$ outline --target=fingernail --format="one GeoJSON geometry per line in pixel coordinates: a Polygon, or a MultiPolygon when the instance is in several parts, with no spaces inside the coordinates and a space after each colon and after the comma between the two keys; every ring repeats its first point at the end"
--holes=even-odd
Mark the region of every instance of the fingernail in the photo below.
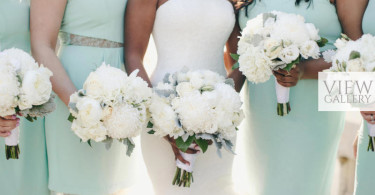
{"type": "Polygon", "coordinates": [[[17,118],[16,115],[12,115],[12,119],[16,119],[17,118]]]}

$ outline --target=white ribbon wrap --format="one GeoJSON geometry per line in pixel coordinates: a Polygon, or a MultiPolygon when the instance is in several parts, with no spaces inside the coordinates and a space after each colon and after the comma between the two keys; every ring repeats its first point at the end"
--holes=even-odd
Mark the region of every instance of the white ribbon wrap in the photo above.
{"type": "MultiPolygon", "coordinates": [[[[178,158],[176,161],[176,166],[188,172],[193,172],[193,169],[195,161],[198,155],[198,153],[194,154],[190,154],[180,151],[181,156],[187,161],[191,164],[189,165],[182,163],[178,158]]],[[[193,144],[188,148],[193,149],[194,149],[195,144],[193,144]]]]}
{"type": "Polygon", "coordinates": [[[375,137],[375,125],[373,124],[369,124],[371,123],[365,122],[367,123],[368,131],[368,132],[371,137],[375,137]]]}
{"type": "Polygon", "coordinates": [[[11,135],[5,138],[5,145],[10,146],[17,146],[19,142],[19,127],[17,127],[11,131],[11,135]]]}
{"type": "Polygon", "coordinates": [[[289,101],[289,95],[290,89],[289,87],[285,87],[279,84],[275,78],[275,85],[277,100],[277,102],[282,104],[290,102],[289,101]]]}

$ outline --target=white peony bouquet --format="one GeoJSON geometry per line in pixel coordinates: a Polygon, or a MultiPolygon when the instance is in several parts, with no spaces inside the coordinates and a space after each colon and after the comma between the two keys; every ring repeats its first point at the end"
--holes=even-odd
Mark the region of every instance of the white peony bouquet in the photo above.
{"type": "Polygon", "coordinates": [[[223,147],[233,153],[232,148],[233,145],[231,140],[236,136],[238,126],[244,117],[241,107],[242,103],[239,95],[233,88],[233,81],[225,78],[216,73],[206,70],[198,71],[183,71],[172,74],[167,74],[163,82],[159,83],[154,89],[155,93],[152,99],[151,104],[149,109],[151,117],[148,127],[153,129],[148,132],[161,137],[168,136],[175,139],[177,147],[181,150],[181,154],[191,165],[186,165],[178,160],[176,161],[177,169],[172,184],[186,187],[190,187],[193,178],[192,174],[195,159],[197,154],[191,154],[183,153],[189,148],[194,148],[197,144],[204,154],[211,142],[215,143],[219,156],[221,156],[220,149],[223,147]]]}
{"type": "MultiPolygon", "coordinates": [[[[261,83],[269,80],[274,70],[283,69],[289,71],[293,68],[303,59],[307,59],[311,58],[316,59],[320,57],[320,47],[324,46],[327,42],[327,40],[319,36],[318,31],[312,23],[305,23],[305,19],[299,15],[273,11],[274,12],[260,14],[255,18],[248,21],[246,26],[243,30],[242,35],[238,44],[238,54],[232,54],[233,58],[239,62],[233,67],[238,69],[246,76],[248,80],[254,83],[261,83]]],[[[284,116],[290,112],[289,95],[289,89],[280,85],[276,82],[276,92],[278,104],[277,107],[277,115],[284,116]]]]}
{"type": "Polygon", "coordinates": [[[71,95],[69,105],[71,113],[68,120],[72,122],[72,130],[83,142],[87,142],[91,147],[91,140],[98,142],[103,142],[107,143],[107,148],[111,147],[114,138],[127,146],[127,155],[130,156],[135,146],[132,138],[138,136],[142,130],[146,129],[148,120],[147,117],[147,111],[152,95],[152,91],[144,80],[137,76],[138,70],[127,76],[125,72],[119,69],[110,66],[103,63],[97,70],[91,73],[86,80],[82,89],[71,95]]]}
{"type": "MultiPolygon", "coordinates": [[[[335,45],[337,49],[335,52],[331,50],[324,53],[323,54],[325,61],[332,62],[332,67],[325,72],[375,72],[375,37],[369,34],[365,34],[359,39],[355,41],[349,39],[346,35],[342,35],[342,38],[336,40],[335,45]]],[[[367,124],[369,131],[369,141],[368,150],[375,151],[375,145],[374,147],[375,139],[375,125],[368,123],[367,124]]]]}
{"type": "MultiPolygon", "coordinates": [[[[0,52],[0,115],[1,117],[18,114],[24,117],[31,122],[39,117],[42,117],[53,111],[56,107],[54,103],[54,96],[52,93],[52,86],[50,79],[53,73],[42,65],[40,67],[30,55],[22,50],[13,48],[0,52]]],[[[11,135],[5,139],[6,149],[6,159],[18,159],[20,151],[18,146],[19,140],[19,127],[11,131],[11,135]]]]}

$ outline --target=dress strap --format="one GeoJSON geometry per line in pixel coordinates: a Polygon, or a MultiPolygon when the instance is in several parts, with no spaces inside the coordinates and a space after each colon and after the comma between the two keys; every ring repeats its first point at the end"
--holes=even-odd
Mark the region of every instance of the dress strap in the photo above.
{"type": "Polygon", "coordinates": [[[108,48],[120,48],[124,46],[124,44],[122,43],[112,41],[104,39],[90,37],[73,34],[65,32],[61,32],[59,33],[59,37],[60,39],[62,44],[67,45],[85,46],[89,47],[108,48]]]}

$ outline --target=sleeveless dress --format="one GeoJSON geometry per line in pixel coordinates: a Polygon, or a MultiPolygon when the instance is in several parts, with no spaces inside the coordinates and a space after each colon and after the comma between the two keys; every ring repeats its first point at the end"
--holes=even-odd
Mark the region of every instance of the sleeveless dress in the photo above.
{"type": "MultiPolygon", "coordinates": [[[[363,121],[362,125],[359,132],[359,137],[357,151],[357,163],[356,172],[355,195],[368,195],[374,193],[375,183],[374,177],[375,175],[375,165],[374,167],[375,159],[375,152],[367,151],[368,141],[368,133],[367,122],[363,121]]],[[[375,24],[374,20],[375,16],[375,1],[370,0],[363,18],[362,25],[363,30],[364,34],[371,34],[375,36],[375,24]]]]}
{"type": "MultiPolygon", "coordinates": [[[[4,138],[0,138],[0,194],[9,195],[49,195],[48,184],[48,172],[44,122],[44,118],[40,118],[32,123],[27,121],[26,119],[21,118],[20,127],[20,137],[19,144],[21,153],[18,160],[6,160],[5,155],[5,147],[4,138]]],[[[0,51],[15,47],[30,53],[29,17],[29,3],[17,0],[0,0],[0,51]]]]}
{"type": "MultiPolygon", "coordinates": [[[[61,192],[69,194],[90,195],[102,195],[116,192],[121,189],[130,187],[136,180],[135,172],[137,168],[135,164],[138,155],[133,154],[130,158],[126,156],[126,147],[115,140],[112,146],[108,151],[103,143],[92,143],[92,148],[86,143],[80,143],[80,139],[75,135],[71,129],[71,123],[66,119],[69,115],[69,111],[66,105],[58,98],[56,99],[57,108],[55,112],[46,117],[46,133],[48,153],[49,173],[49,188],[56,192],[61,192]]],[[[90,73],[100,66],[104,61],[112,66],[124,69],[123,48],[123,36],[124,16],[127,0],[68,0],[61,26],[59,36],[61,43],[58,55],[61,62],[77,89],[82,89],[84,82],[90,73]]]]}
{"type": "MultiPolygon", "coordinates": [[[[186,66],[189,70],[206,69],[216,72],[226,77],[226,72],[223,57],[223,48],[233,29],[235,21],[234,11],[232,5],[226,0],[169,0],[159,7],[157,11],[153,31],[153,35],[158,55],[158,60],[156,68],[151,77],[151,81],[154,86],[159,82],[163,80],[165,74],[180,71],[186,66]]],[[[202,153],[197,157],[194,168],[194,182],[190,188],[177,187],[172,185],[172,180],[175,173],[176,167],[174,154],[169,143],[162,138],[150,135],[145,132],[141,136],[142,151],[144,160],[156,195],[183,195],[202,194],[229,195],[234,193],[232,186],[232,169],[233,155],[223,150],[223,158],[217,157],[215,146],[210,146],[206,153],[202,153]]]]}
{"type": "MultiPolygon", "coordinates": [[[[333,176],[336,154],[344,123],[344,113],[338,112],[318,112],[318,80],[300,80],[297,85],[290,90],[290,101],[292,110],[289,115],[281,117],[276,114],[276,105],[275,80],[273,76],[269,81],[259,84],[253,84],[247,81],[247,85],[244,89],[245,101],[245,119],[240,128],[239,134],[240,138],[238,147],[243,147],[239,156],[247,166],[248,182],[248,191],[252,195],[329,195],[333,176]]],[[[321,36],[326,38],[330,41],[321,51],[334,48],[333,44],[340,35],[341,29],[335,8],[328,0],[314,0],[311,4],[302,2],[299,6],[295,6],[295,0],[262,0],[252,4],[248,8],[246,17],[244,8],[240,13],[239,20],[241,28],[245,27],[247,21],[257,16],[258,14],[275,10],[285,12],[298,14],[304,16],[307,22],[313,23],[319,30],[321,36]]]]}

